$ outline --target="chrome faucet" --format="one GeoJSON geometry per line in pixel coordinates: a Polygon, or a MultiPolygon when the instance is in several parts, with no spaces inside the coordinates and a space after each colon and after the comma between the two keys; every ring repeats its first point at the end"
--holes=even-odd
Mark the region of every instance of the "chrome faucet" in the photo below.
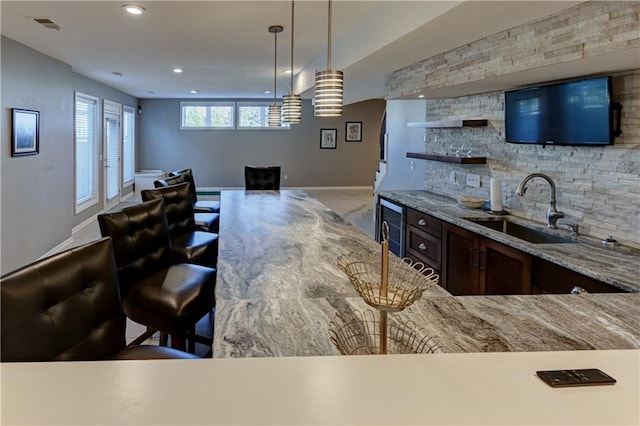
{"type": "Polygon", "coordinates": [[[563,212],[557,211],[556,206],[556,189],[555,184],[549,176],[541,173],[533,173],[524,178],[517,188],[515,194],[519,196],[524,196],[527,188],[526,185],[529,180],[538,177],[545,179],[549,183],[551,192],[550,195],[549,207],[546,215],[549,228],[557,229],[557,220],[566,216],[563,212]]]}

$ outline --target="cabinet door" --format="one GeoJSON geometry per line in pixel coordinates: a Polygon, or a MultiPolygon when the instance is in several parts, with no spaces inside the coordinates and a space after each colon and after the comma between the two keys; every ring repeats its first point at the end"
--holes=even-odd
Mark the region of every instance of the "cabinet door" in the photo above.
{"type": "Polygon", "coordinates": [[[442,242],[443,246],[442,279],[443,286],[453,295],[475,295],[479,294],[478,266],[479,250],[479,237],[475,234],[450,224],[444,224],[442,242]]]}
{"type": "Polygon", "coordinates": [[[575,285],[581,287],[590,293],[599,293],[622,292],[625,291],[614,287],[600,281],[539,258],[533,258],[532,283],[534,287],[534,292],[557,294],[569,294],[575,285]]]}
{"type": "Polygon", "coordinates": [[[532,294],[531,283],[531,267],[532,261],[531,256],[525,253],[489,239],[481,238],[479,258],[480,282],[479,288],[480,294],[493,295],[507,295],[532,294]]]}

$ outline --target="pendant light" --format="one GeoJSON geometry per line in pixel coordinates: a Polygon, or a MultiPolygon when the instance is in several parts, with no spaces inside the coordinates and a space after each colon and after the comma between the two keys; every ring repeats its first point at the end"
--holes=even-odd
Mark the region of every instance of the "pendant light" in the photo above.
{"type": "Polygon", "coordinates": [[[332,0],[328,0],[328,43],[327,70],[323,71],[317,71],[315,75],[315,95],[314,110],[315,116],[324,117],[334,117],[342,115],[343,107],[343,71],[331,70],[331,32],[332,10],[332,0]]]}
{"type": "Polygon", "coordinates": [[[277,34],[283,31],[283,27],[279,25],[273,25],[268,28],[269,32],[274,34],[274,88],[273,93],[274,97],[273,101],[273,105],[269,106],[268,111],[268,127],[281,127],[281,107],[277,103],[276,85],[277,73],[277,34]]]}
{"type": "Polygon", "coordinates": [[[301,119],[302,101],[300,95],[294,94],[293,89],[294,79],[293,75],[294,59],[294,13],[295,1],[292,0],[291,5],[291,54],[290,77],[291,78],[289,95],[283,95],[282,110],[282,121],[287,123],[294,124],[300,123],[301,119]]]}

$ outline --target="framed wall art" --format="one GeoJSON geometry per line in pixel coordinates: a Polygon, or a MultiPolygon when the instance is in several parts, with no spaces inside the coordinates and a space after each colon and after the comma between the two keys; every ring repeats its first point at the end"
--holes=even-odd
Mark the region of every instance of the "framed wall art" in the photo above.
{"type": "Polygon", "coordinates": [[[14,108],[12,110],[12,124],[11,153],[12,157],[38,154],[39,150],[39,112],[37,111],[14,108]]]}
{"type": "Polygon", "coordinates": [[[362,142],[362,122],[345,122],[345,141],[350,142],[362,142]]]}
{"type": "Polygon", "coordinates": [[[320,149],[336,149],[337,137],[337,129],[321,129],[320,138],[320,149]]]}

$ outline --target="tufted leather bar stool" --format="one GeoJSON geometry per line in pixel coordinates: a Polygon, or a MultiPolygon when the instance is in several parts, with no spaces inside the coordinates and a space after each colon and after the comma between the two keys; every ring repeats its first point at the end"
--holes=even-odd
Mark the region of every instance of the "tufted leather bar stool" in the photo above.
{"type": "Polygon", "coordinates": [[[1,360],[5,362],[61,361],[115,359],[135,359],[198,358],[192,354],[158,346],[144,345],[127,347],[125,341],[126,319],[121,302],[115,261],[110,238],[104,238],[79,247],[73,248],[25,266],[0,278],[1,328],[1,360]]]}
{"type": "MultiPolygon", "coordinates": [[[[194,217],[197,228],[202,231],[217,233],[219,232],[219,213],[205,212],[200,212],[196,213],[194,209],[194,217]]],[[[179,175],[153,181],[156,189],[175,185],[187,182],[184,175],[179,175]]]]}
{"type": "Polygon", "coordinates": [[[192,169],[188,168],[169,172],[168,175],[170,177],[174,177],[182,175],[185,181],[191,183],[191,190],[193,201],[194,208],[194,212],[199,213],[220,213],[220,202],[211,200],[198,200],[197,195],[197,190],[194,179],[192,169]]]}
{"type": "Polygon", "coordinates": [[[281,166],[245,166],[244,172],[245,176],[245,186],[246,190],[280,190],[280,182],[281,166]]]}
{"type": "Polygon", "coordinates": [[[151,190],[141,190],[142,201],[158,199],[163,199],[171,240],[171,248],[176,262],[196,263],[204,266],[216,267],[218,252],[218,234],[196,230],[193,208],[191,198],[190,183],[184,183],[151,190]]]}
{"type": "Polygon", "coordinates": [[[186,339],[189,344],[189,351],[194,353],[197,337],[195,331],[197,322],[206,315],[211,313],[215,305],[216,269],[199,265],[184,263],[173,263],[170,238],[163,199],[156,199],[125,208],[120,211],[98,215],[98,221],[102,235],[112,237],[124,311],[127,316],[137,323],[147,326],[148,330],[142,337],[157,330],[170,335],[173,348],[184,349],[186,339]]]}

